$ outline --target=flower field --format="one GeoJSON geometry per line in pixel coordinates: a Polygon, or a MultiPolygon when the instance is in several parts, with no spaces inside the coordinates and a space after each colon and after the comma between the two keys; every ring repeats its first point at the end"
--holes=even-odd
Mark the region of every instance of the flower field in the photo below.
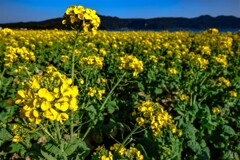
{"type": "MultiPolygon", "coordinates": [[[[219,33],[217,29],[210,29],[199,33],[189,32],[115,32],[97,31],[98,19],[93,16],[93,20],[82,29],[87,31],[93,25],[92,33],[75,31],[47,30],[12,30],[7,28],[0,30],[0,128],[0,159],[7,159],[94,159],[110,160],[115,159],[152,159],[179,159],[224,159],[235,160],[239,159],[240,151],[240,32],[233,33],[229,32],[219,33]]],[[[79,14],[79,12],[69,10],[65,14],[64,24],[69,21],[73,24],[81,18],[72,19],[73,14],[79,14]]],[[[89,15],[96,13],[89,11],[89,15]]]]}

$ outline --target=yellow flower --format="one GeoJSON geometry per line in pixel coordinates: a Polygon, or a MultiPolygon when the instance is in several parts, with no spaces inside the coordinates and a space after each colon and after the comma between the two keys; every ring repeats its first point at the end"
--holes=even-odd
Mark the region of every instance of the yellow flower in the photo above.
{"type": "Polygon", "coordinates": [[[69,56],[65,55],[62,55],[60,59],[62,62],[65,62],[69,60],[70,59],[69,56]]]}
{"type": "MultiPolygon", "coordinates": [[[[26,96],[25,95],[25,91],[24,90],[20,90],[17,92],[17,96],[20,98],[24,99],[26,96]]],[[[17,101],[16,103],[18,104],[17,101]]]]}
{"type": "Polygon", "coordinates": [[[75,111],[78,109],[78,102],[77,98],[71,98],[69,102],[70,103],[69,108],[70,110],[75,111]]]}
{"type": "Polygon", "coordinates": [[[55,110],[52,108],[51,108],[47,110],[43,113],[43,116],[53,121],[57,119],[59,113],[55,110]]]}
{"type": "Polygon", "coordinates": [[[41,105],[42,112],[43,111],[45,111],[49,109],[50,107],[51,109],[51,103],[48,101],[43,101],[41,105]]]}
{"type": "MultiPolygon", "coordinates": [[[[110,147],[110,150],[113,151],[117,151],[118,149],[121,145],[120,143],[115,143],[114,145],[110,147]]],[[[127,149],[124,147],[123,147],[117,152],[121,155],[125,155],[123,154],[125,153],[127,149]]]]}
{"type": "Polygon", "coordinates": [[[46,88],[41,88],[40,90],[39,88],[38,94],[40,98],[45,98],[46,100],[52,102],[50,101],[54,101],[55,98],[53,93],[49,92],[46,88]]]}
{"type": "Polygon", "coordinates": [[[137,117],[136,120],[139,126],[140,125],[141,126],[145,123],[145,119],[141,117],[137,117]]]}
{"type": "Polygon", "coordinates": [[[101,156],[101,160],[113,160],[113,156],[111,152],[109,150],[108,155],[108,156],[105,155],[101,156]]]}
{"type": "Polygon", "coordinates": [[[69,118],[68,114],[64,113],[60,113],[60,115],[59,113],[56,120],[60,122],[62,125],[64,120],[65,121],[69,119],[69,118]]]}
{"type": "Polygon", "coordinates": [[[219,108],[217,107],[213,107],[212,110],[213,114],[215,114],[215,115],[220,113],[221,112],[219,108]]]}
{"type": "Polygon", "coordinates": [[[81,78],[80,80],[79,78],[79,83],[82,84],[84,84],[84,80],[81,78]]]}
{"type": "Polygon", "coordinates": [[[177,132],[177,127],[174,125],[173,129],[172,127],[172,132],[173,134],[177,132]]]}
{"type": "Polygon", "coordinates": [[[66,19],[63,19],[62,22],[62,24],[66,24],[67,23],[66,19]]]}
{"type": "Polygon", "coordinates": [[[183,130],[178,130],[178,137],[182,137],[182,133],[183,135],[182,131],[183,130]]]}
{"type": "Polygon", "coordinates": [[[36,89],[40,89],[40,85],[38,80],[35,78],[34,77],[31,85],[31,88],[36,89]]]}
{"type": "Polygon", "coordinates": [[[178,73],[178,71],[176,69],[172,68],[168,68],[168,70],[167,70],[170,75],[174,75],[178,73]]]}
{"type": "Polygon", "coordinates": [[[58,110],[64,111],[63,112],[69,109],[69,103],[67,102],[64,102],[60,103],[55,103],[54,107],[55,106],[58,110]]]}
{"type": "Polygon", "coordinates": [[[229,91],[230,96],[233,97],[237,97],[237,92],[233,91],[229,91]]]}
{"type": "Polygon", "coordinates": [[[17,143],[21,141],[22,139],[22,137],[18,135],[15,135],[12,139],[13,142],[17,143]]]}
{"type": "Polygon", "coordinates": [[[190,99],[188,98],[190,97],[185,94],[181,94],[180,99],[182,101],[190,99]]]}
{"type": "Polygon", "coordinates": [[[12,130],[13,133],[16,134],[19,128],[20,127],[16,124],[14,124],[12,130]]]}

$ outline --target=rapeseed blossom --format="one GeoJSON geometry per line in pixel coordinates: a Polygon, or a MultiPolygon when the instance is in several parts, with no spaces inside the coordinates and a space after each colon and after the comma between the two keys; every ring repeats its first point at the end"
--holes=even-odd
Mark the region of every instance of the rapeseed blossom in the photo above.
{"type": "Polygon", "coordinates": [[[43,119],[45,118],[51,121],[57,121],[61,123],[61,124],[69,118],[68,113],[69,110],[76,111],[78,108],[78,103],[77,96],[79,95],[77,86],[69,86],[72,84],[72,80],[59,72],[58,72],[56,68],[52,66],[49,66],[43,75],[34,75],[28,82],[24,87],[24,88],[18,91],[16,96],[15,103],[22,107],[20,110],[20,114],[21,118],[26,118],[30,122],[37,124],[40,124],[43,119]]]}
{"type": "Polygon", "coordinates": [[[74,5],[67,8],[67,9],[64,15],[62,23],[65,24],[69,25],[73,28],[78,30],[79,29],[84,30],[82,31],[86,32],[90,31],[95,34],[97,31],[97,29],[100,25],[100,19],[98,15],[97,16],[96,11],[89,8],[85,8],[82,6],[78,6],[74,5]]]}
{"type": "Polygon", "coordinates": [[[159,103],[155,103],[150,101],[145,101],[143,102],[138,104],[135,108],[136,108],[134,112],[131,114],[134,116],[136,116],[136,122],[137,122],[139,126],[146,126],[150,128],[155,136],[159,135],[162,129],[165,127],[173,125],[173,120],[171,115],[166,111],[164,109],[159,103]]]}
{"type": "Polygon", "coordinates": [[[103,65],[104,58],[103,57],[95,56],[90,56],[86,57],[82,57],[79,62],[82,66],[83,65],[92,66],[97,68],[102,69],[103,65]]]}
{"type": "Polygon", "coordinates": [[[143,160],[144,158],[144,157],[138,149],[134,147],[127,148],[123,146],[122,148],[120,143],[116,143],[112,145],[108,151],[104,146],[99,146],[95,149],[96,151],[92,154],[96,156],[96,154],[98,158],[102,160],[112,160],[114,157],[114,155],[119,154],[117,155],[125,159],[130,159],[143,160]],[[112,153],[116,153],[117,154],[112,154],[112,153]]]}
{"type": "Polygon", "coordinates": [[[138,75],[139,73],[143,71],[143,62],[135,57],[136,56],[130,55],[125,55],[124,57],[120,57],[120,64],[119,69],[122,69],[133,70],[133,75],[134,77],[138,75]]]}
{"type": "Polygon", "coordinates": [[[6,67],[10,67],[12,64],[20,59],[21,59],[27,62],[31,61],[35,61],[35,56],[33,52],[28,50],[26,47],[19,48],[19,47],[16,48],[11,46],[7,46],[5,52],[4,51],[5,58],[4,56],[5,65],[6,67]]]}

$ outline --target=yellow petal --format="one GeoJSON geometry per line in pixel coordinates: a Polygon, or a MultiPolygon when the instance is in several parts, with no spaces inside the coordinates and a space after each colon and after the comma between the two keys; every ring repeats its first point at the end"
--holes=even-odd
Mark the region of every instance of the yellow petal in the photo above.
{"type": "Polygon", "coordinates": [[[55,97],[53,93],[49,92],[48,93],[46,97],[46,100],[50,101],[54,101],[55,97]]]}
{"type": "Polygon", "coordinates": [[[38,94],[40,98],[45,98],[45,97],[48,92],[49,91],[45,88],[41,88],[40,90],[39,88],[38,94]]]}
{"type": "Polygon", "coordinates": [[[36,124],[40,124],[41,120],[41,118],[36,118],[35,121],[36,124]]]}
{"type": "Polygon", "coordinates": [[[65,111],[69,108],[69,106],[68,102],[65,102],[61,103],[56,103],[55,106],[58,110],[65,111]]]}
{"type": "Polygon", "coordinates": [[[78,92],[78,87],[77,86],[73,86],[72,88],[71,86],[71,95],[72,97],[76,97],[79,93],[78,92]]]}
{"type": "Polygon", "coordinates": [[[32,113],[35,118],[38,118],[39,116],[39,112],[37,110],[33,110],[32,113]]]}
{"type": "Polygon", "coordinates": [[[70,101],[70,104],[69,109],[75,111],[78,109],[78,100],[76,98],[72,98],[70,101]]]}
{"type": "Polygon", "coordinates": [[[21,141],[22,138],[20,137],[22,136],[16,135],[12,138],[12,141],[16,143],[20,141],[21,141]]]}
{"type": "Polygon", "coordinates": [[[56,101],[59,102],[68,102],[69,100],[69,98],[67,97],[61,97],[61,98],[56,101]]]}
{"type": "Polygon", "coordinates": [[[25,98],[25,91],[23,90],[19,90],[17,93],[21,98],[25,98]]]}
{"type": "Polygon", "coordinates": [[[24,113],[25,117],[30,117],[31,115],[31,110],[26,111],[24,113]]]}
{"type": "Polygon", "coordinates": [[[48,101],[44,101],[43,103],[42,101],[41,108],[44,112],[45,111],[49,109],[50,107],[51,109],[51,103],[48,101]]]}
{"type": "Polygon", "coordinates": [[[37,79],[33,79],[33,81],[31,87],[31,88],[36,89],[40,89],[40,85],[37,79]]]}
{"type": "Polygon", "coordinates": [[[42,98],[46,99],[48,101],[53,101],[55,99],[54,94],[50,92],[45,88],[41,88],[38,92],[39,97],[42,98]]]}
{"type": "Polygon", "coordinates": [[[55,121],[58,115],[58,112],[52,108],[51,108],[47,110],[43,113],[43,116],[49,119],[54,121],[54,119],[55,121]]]}
{"type": "Polygon", "coordinates": [[[60,113],[57,118],[57,122],[58,120],[62,125],[64,120],[65,122],[68,118],[69,120],[69,118],[68,114],[64,113],[60,113]]]}

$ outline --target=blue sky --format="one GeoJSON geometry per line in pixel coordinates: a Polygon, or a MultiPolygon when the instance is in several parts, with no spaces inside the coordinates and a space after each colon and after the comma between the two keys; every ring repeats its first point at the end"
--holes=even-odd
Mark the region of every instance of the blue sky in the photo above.
{"type": "Polygon", "coordinates": [[[48,19],[53,18],[62,17],[67,7],[74,5],[81,5],[96,10],[98,14],[110,16],[116,16],[120,18],[145,18],[168,17],[186,17],[188,18],[197,17],[201,15],[210,15],[214,17],[221,15],[232,15],[240,18],[240,0],[0,0],[0,23],[15,22],[39,21],[48,19]]]}

